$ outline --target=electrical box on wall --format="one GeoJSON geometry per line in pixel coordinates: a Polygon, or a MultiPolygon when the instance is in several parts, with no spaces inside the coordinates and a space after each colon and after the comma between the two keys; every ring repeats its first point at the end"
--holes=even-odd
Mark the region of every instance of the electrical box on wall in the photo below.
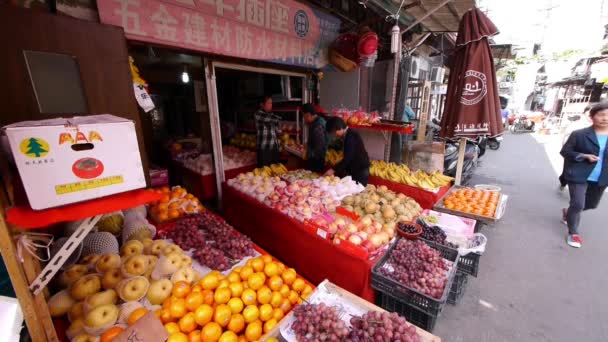
{"type": "Polygon", "coordinates": [[[445,74],[445,69],[442,67],[433,67],[431,71],[431,81],[434,82],[439,83],[443,83],[443,81],[445,74]]]}

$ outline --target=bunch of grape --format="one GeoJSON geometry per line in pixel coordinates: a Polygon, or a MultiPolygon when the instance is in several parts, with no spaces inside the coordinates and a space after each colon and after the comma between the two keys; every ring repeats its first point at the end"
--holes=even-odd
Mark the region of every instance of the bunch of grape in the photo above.
{"type": "Polygon", "coordinates": [[[382,274],[410,288],[434,298],[440,299],[447,283],[447,273],[452,263],[443,259],[440,253],[422,241],[418,240],[412,241],[413,240],[399,239],[389,258],[388,263],[393,268],[384,267],[380,270],[382,274]]]}
{"type": "Polygon", "coordinates": [[[240,234],[235,234],[237,235],[227,236],[221,239],[216,240],[215,245],[217,248],[221,250],[233,259],[237,260],[241,260],[245,257],[254,255],[253,243],[249,238],[245,236],[240,234]]]}
{"type": "Polygon", "coordinates": [[[439,227],[434,225],[432,226],[428,225],[424,225],[423,227],[423,231],[420,237],[421,237],[425,239],[442,245],[446,245],[446,238],[447,236],[445,232],[439,227]]]}
{"type": "Polygon", "coordinates": [[[352,328],[348,340],[350,342],[398,341],[411,342],[419,342],[420,340],[415,327],[406,323],[406,319],[395,313],[373,311],[369,311],[361,317],[352,317],[350,321],[352,328]]]}
{"type": "Polygon", "coordinates": [[[228,269],[232,266],[231,262],[222,251],[213,247],[207,246],[204,248],[199,249],[194,252],[192,257],[196,260],[202,265],[204,265],[212,269],[217,270],[224,271],[228,269]]]}
{"type": "Polygon", "coordinates": [[[300,304],[293,310],[295,319],[292,328],[295,333],[298,342],[337,341],[342,341],[347,338],[349,331],[345,323],[340,318],[335,308],[322,304],[300,304]]]}
{"type": "Polygon", "coordinates": [[[399,229],[409,234],[413,234],[418,233],[418,231],[417,227],[412,224],[408,224],[403,222],[399,222],[398,225],[399,229]]]}
{"type": "Polygon", "coordinates": [[[176,223],[177,224],[166,233],[165,237],[172,240],[176,244],[184,250],[196,249],[204,247],[206,243],[206,240],[203,232],[198,229],[198,225],[195,218],[186,218],[176,223]]]}

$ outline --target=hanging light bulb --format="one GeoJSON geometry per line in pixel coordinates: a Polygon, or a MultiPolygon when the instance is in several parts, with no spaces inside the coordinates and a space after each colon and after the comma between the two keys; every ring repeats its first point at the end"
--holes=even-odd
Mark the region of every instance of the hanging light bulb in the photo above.
{"type": "Polygon", "coordinates": [[[185,83],[189,83],[190,79],[187,69],[187,66],[184,66],[184,70],[181,76],[182,82],[185,83]]]}
{"type": "Polygon", "coordinates": [[[396,24],[392,27],[391,32],[391,53],[397,53],[400,51],[401,39],[401,32],[399,26],[396,24]]]}

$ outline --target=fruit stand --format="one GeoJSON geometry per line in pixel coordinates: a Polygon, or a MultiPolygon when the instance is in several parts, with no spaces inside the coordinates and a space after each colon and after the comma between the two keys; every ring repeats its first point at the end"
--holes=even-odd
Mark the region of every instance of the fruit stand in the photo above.
{"type": "Polygon", "coordinates": [[[439,188],[435,191],[430,191],[405,184],[389,181],[379,177],[370,175],[369,180],[369,184],[373,184],[379,186],[384,185],[389,189],[398,193],[402,193],[413,198],[425,209],[430,209],[441,199],[444,194],[448,192],[451,186],[447,185],[439,188]]]}

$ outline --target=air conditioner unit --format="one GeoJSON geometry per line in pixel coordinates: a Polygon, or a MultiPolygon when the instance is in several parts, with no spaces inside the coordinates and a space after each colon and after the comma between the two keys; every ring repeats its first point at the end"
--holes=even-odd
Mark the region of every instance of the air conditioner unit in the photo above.
{"type": "Polygon", "coordinates": [[[433,67],[431,71],[431,81],[434,82],[439,83],[443,83],[443,81],[445,74],[445,69],[442,67],[433,67]]]}
{"type": "Polygon", "coordinates": [[[414,79],[418,79],[420,74],[420,59],[417,57],[411,57],[410,68],[410,72],[409,77],[414,79]]]}

